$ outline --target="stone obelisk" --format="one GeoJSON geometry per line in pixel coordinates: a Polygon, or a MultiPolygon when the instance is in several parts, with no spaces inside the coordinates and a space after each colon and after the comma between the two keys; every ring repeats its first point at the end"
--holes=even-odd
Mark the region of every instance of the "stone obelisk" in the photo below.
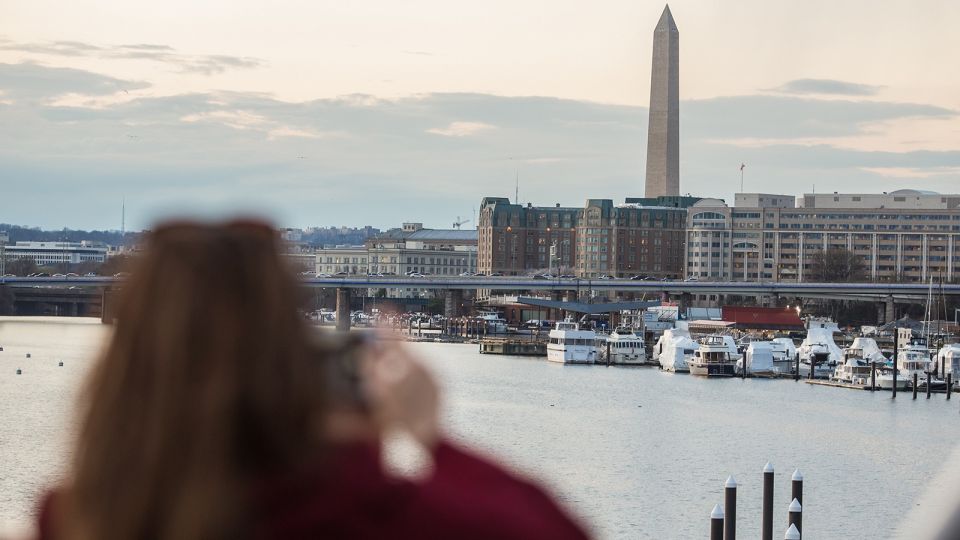
{"type": "Polygon", "coordinates": [[[679,185],[679,32],[671,13],[667,4],[655,29],[653,43],[646,171],[645,197],[653,197],[680,194],[679,185]]]}

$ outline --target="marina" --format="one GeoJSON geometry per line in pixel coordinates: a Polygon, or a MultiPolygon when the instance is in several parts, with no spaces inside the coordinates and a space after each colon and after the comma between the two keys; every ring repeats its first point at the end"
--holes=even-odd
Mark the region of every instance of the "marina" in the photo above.
{"type": "MultiPolygon", "coordinates": [[[[943,394],[931,399],[890,399],[890,392],[846,392],[825,380],[800,385],[790,380],[691,377],[658,369],[557,364],[538,357],[479,354],[477,343],[440,343],[428,341],[408,345],[438,376],[451,409],[445,419],[455,438],[501,457],[509,466],[547,482],[605,540],[706,538],[708,513],[721,500],[725,477],[732,474],[738,481],[737,520],[741,537],[755,537],[761,520],[760,468],[768,461],[777,466],[774,501],[776,524],[786,520],[792,472],[797,467],[808,477],[803,512],[803,533],[812,538],[915,538],[909,530],[900,530],[903,515],[871,512],[849,502],[851,493],[871,492],[869,506],[908,508],[943,471],[960,436],[956,401],[946,402],[943,394]]],[[[0,321],[0,402],[9,413],[0,419],[0,436],[7,474],[0,477],[0,524],[10,527],[31,515],[38,491],[63,471],[73,398],[108,327],[79,320],[0,321]]],[[[402,463],[408,457],[401,448],[392,457],[402,463]]]]}

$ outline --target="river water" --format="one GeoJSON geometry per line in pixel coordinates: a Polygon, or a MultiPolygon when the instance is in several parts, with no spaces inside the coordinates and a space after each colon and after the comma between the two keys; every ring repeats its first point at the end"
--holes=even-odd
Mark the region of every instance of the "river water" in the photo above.
{"type": "MultiPolygon", "coordinates": [[[[539,358],[480,355],[475,345],[420,343],[408,345],[435,372],[445,392],[445,421],[455,439],[497,456],[503,463],[552,487],[565,505],[582,518],[600,539],[706,538],[712,505],[722,503],[724,482],[729,474],[738,480],[738,530],[743,538],[759,537],[762,467],[769,460],[776,468],[775,538],[782,538],[793,470],[799,467],[804,477],[804,538],[916,538],[914,531],[903,529],[903,516],[922,503],[936,514],[938,497],[920,498],[931,478],[941,478],[959,439],[958,400],[946,401],[942,395],[914,400],[905,392],[892,401],[889,394],[822,387],[785,380],[716,380],[661,372],[655,369],[556,365],[539,358]]],[[[95,321],[79,319],[0,319],[0,481],[0,532],[29,525],[38,494],[59,478],[68,459],[75,397],[78,387],[109,330],[95,321]]]]}

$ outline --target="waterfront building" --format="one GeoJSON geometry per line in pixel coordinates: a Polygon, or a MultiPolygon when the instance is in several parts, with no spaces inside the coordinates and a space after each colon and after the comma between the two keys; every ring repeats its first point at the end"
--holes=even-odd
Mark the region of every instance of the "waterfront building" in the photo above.
{"type": "Polygon", "coordinates": [[[7,245],[4,249],[4,256],[5,260],[26,259],[32,260],[39,266],[77,264],[88,262],[101,263],[105,261],[110,254],[110,247],[100,242],[85,241],[79,242],[49,242],[19,241],[12,245],[7,245]]]}
{"type": "MultiPolygon", "coordinates": [[[[419,223],[404,223],[401,228],[389,230],[375,237],[368,239],[365,245],[368,261],[368,272],[376,273],[403,275],[409,273],[445,277],[453,277],[465,273],[472,274],[478,272],[478,235],[475,229],[426,229],[419,223]]],[[[424,289],[414,288],[400,289],[389,289],[385,291],[387,297],[410,298],[424,297],[432,293],[424,289]]]]}
{"type": "Polygon", "coordinates": [[[478,223],[478,271],[485,274],[498,272],[508,275],[525,275],[553,268],[556,274],[573,273],[576,262],[575,252],[577,228],[583,208],[571,207],[561,207],[559,203],[550,207],[535,207],[531,204],[523,205],[512,203],[505,197],[484,197],[481,202],[478,223]]]}
{"type": "Polygon", "coordinates": [[[763,281],[801,282],[810,280],[813,261],[817,252],[832,248],[843,248],[856,254],[864,263],[867,280],[875,281],[925,282],[932,278],[950,281],[960,276],[960,195],[942,195],[912,190],[902,190],[880,195],[821,194],[804,194],[802,206],[795,206],[790,195],[738,194],[734,200],[745,204],[732,207],[717,199],[703,199],[690,208],[687,219],[685,270],[687,276],[703,280],[763,281]]]}
{"type": "Polygon", "coordinates": [[[654,32],[652,55],[651,82],[646,165],[645,197],[672,196],[679,195],[679,32],[668,6],[665,6],[654,32]]]}
{"type": "Polygon", "coordinates": [[[616,205],[610,199],[591,199],[581,208],[555,206],[547,207],[514,204],[504,197],[485,197],[481,203],[478,232],[478,271],[488,274],[498,272],[508,275],[527,275],[551,270],[556,275],[569,274],[584,278],[596,278],[601,276],[626,277],[645,275],[656,277],[680,277],[683,272],[683,248],[686,207],[699,199],[691,197],[670,197],[627,199],[628,203],[616,205]]]}
{"type": "Polygon", "coordinates": [[[686,210],[682,208],[633,204],[614,205],[611,200],[593,199],[587,201],[577,228],[576,272],[579,277],[592,278],[603,276],[622,278],[638,275],[673,279],[681,277],[683,272],[683,246],[686,221],[686,210]]]}
{"type": "Polygon", "coordinates": [[[366,275],[369,271],[367,246],[362,245],[356,246],[340,245],[338,246],[318,248],[314,251],[316,273],[333,275],[341,272],[345,272],[350,275],[366,275]]]}

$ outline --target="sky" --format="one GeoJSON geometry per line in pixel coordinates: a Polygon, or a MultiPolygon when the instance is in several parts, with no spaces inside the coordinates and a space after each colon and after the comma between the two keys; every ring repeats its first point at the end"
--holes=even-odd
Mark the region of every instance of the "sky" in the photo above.
{"type": "MultiPolygon", "coordinates": [[[[643,196],[652,35],[665,4],[640,0],[568,1],[275,1],[221,0],[109,1],[0,0],[0,222],[55,228],[119,228],[125,200],[127,229],[138,229],[172,216],[216,217],[244,212],[265,215],[283,226],[370,225],[387,229],[409,220],[440,228],[474,218],[482,196],[506,196],[539,205],[583,206],[585,199],[643,196]]],[[[744,190],[800,195],[811,192],[877,192],[908,188],[960,193],[960,74],[954,54],[960,47],[960,2],[949,0],[874,1],[682,0],[669,4],[680,32],[681,192],[730,200],[740,188],[740,163],[744,166],[744,190]]]]}

